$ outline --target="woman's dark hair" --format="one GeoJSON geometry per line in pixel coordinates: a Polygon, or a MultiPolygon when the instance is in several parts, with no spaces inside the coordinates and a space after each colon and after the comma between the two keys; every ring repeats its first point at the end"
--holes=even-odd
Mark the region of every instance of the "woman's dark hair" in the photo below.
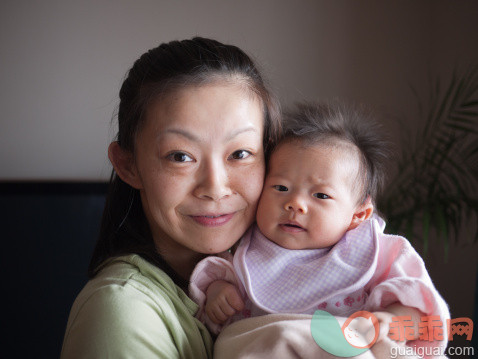
{"type": "Polygon", "coordinates": [[[334,145],[341,141],[350,144],[358,150],[360,160],[358,177],[356,182],[359,187],[360,195],[357,202],[363,203],[369,196],[373,203],[382,189],[385,179],[386,163],[390,155],[390,145],[384,138],[371,110],[362,107],[347,105],[338,101],[333,101],[329,103],[299,103],[293,110],[287,111],[284,115],[284,135],[279,144],[289,141],[299,141],[305,144],[317,144],[334,145]]]}
{"type": "MultiPolygon", "coordinates": [[[[251,58],[236,46],[226,45],[214,40],[196,37],[192,39],[165,43],[143,54],[134,64],[128,73],[120,90],[120,101],[118,113],[118,129],[117,139],[119,146],[124,150],[134,153],[135,137],[144,122],[146,111],[151,102],[162,98],[177,89],[187,86],[201,85],[217,81],[226,81],[241,82],[262,101],[264,114],[264,150],[267,158],[270,149],[280,134],[280,118],[278,103],[268,90],[257,68],[251,58]]],[[[139,192],[121,180],[113,170],[111,177],[98,240],[89,267],[88,273],[91,278],[96,274],[101,263],[111,257],[132,253],[136,253],[165,270],[177,284],[181,280],[157,253],[147,221],[142,208],[139,192]]]]}

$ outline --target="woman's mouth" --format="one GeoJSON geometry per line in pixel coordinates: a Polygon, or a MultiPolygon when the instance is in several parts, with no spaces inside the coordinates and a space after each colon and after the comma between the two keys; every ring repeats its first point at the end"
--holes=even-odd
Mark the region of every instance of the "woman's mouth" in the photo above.
{"type": "Polygon", "coordinates": [[[197,215],[191,215],[190,217],[197,223],[203,226],[209,227],[213,227],[220,226],[225,224],[231,220],[235,213],[230,213],[228,214],[219,214],[197,215]]]}

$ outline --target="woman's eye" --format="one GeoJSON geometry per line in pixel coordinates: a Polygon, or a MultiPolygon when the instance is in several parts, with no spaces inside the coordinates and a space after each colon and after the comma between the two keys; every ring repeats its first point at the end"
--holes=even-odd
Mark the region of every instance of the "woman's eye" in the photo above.
{"type": "Polygon", "coordinates": [[[190,156],[182,152],[176,152],[169,154],[167,157],[170,161],[175,162],[192,162],[193,160],[190,156]]]}
{"type": "Polygon", "coordinates": [[[327,199],[331,197],[326,194],[322,193],[315,193],[313,196],[320,199],[327,199]]]}
{"type": "Polygon", "coordinates": [[[283,192],[289,191],[288,190],[288,188],[286,186],[280,185],[275,185],[272,187],[278,191],[283,192]]]}
{"type": "Polygon", "coordinates": [[[250,156],[251,154],[252,153],[246,150],[239,150],[234,152],[233,152],[230,157],[231,158],[235,160],[239,160],[244,159],[250,156]]]}

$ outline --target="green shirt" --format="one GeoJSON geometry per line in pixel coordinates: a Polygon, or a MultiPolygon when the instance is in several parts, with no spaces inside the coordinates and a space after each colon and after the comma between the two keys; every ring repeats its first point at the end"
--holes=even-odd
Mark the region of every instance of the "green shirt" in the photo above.
{"type": "Polygon", "coordinates": [[[198,307],[163,271],[137,255],[129,255],[108,260],[97,276],[88,282],[76,299],[71,310],[62,349],[61,359],[76,358],[212,358],[212,339],[206,328],[194,316],[198,307]]]}

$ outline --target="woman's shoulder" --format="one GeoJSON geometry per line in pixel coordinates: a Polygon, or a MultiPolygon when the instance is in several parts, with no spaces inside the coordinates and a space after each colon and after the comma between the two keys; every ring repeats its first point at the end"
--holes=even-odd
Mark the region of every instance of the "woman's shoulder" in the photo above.
{"type": "Polygon", "coordinates": [[[176,304],[180,303],[186,306],[194,314],[196,307],[194,302],[189,299],[186,295],[173,281],[166,273],[140,256],[135,254],[112,258],[104,263],[96,276],[88,282],[78,296],[76,302],[83,303],[90,301],[117,301],[121,298],[127,298],[151,302],[159,306],[157,310],[161,310],[164,304],[176,304]]]}
{"type": "MultiPolygon", "coordinates": [[[[168,357],[176,357],[178,353],[185,349],[176,347],[172,338],[169,342],[166,338],[171,335],[190,337],[180,329],[185,323],[187,327],[195,326],[193,316],[197,310],[197,306],[163,271],[137,255],[130,255],[111,259],[103,265],[96,277],[89,281],[80,293],[73,304],[67,326],[63,348],[63,353],[76,351],[80,347],[94,339],[94,343],[98,344],[98,349],[88,348],[100,354],[102,350],[127,351],[134,349],[140,351],[155,347],[158,351],[169,353],[168,357]],[[165,338],[159,344],[158,338],[165,338]],[[134,340],[130,338],[141,338],[141,340],[134,340]]],[[[197,334],[187,339],[196,343],[199,347],[204,346],[200,327],[197,334]]]]}

